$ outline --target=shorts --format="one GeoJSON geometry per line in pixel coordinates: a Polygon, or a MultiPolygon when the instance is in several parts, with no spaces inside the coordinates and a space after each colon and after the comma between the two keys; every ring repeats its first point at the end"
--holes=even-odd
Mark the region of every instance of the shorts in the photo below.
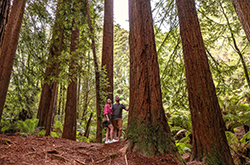
{"type": "Polygon", "coordinates": [[[104,126],[107,127],[108,127],[108,125],[112,124],[111,116],[109,115],[108,114],[109,122],[106,122],[104,126]]]}
{"type": "Polygon", "coordinates": [[[113,127],[114,125],[114,130],[118,129],[116,128],[121,129],[122,127],[122,119],[112,119],[113,127]]]}

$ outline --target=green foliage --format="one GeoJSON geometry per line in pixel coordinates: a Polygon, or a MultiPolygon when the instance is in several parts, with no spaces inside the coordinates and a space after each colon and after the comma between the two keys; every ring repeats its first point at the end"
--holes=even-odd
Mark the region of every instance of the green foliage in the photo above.
{"type": "MultiPolygon", "coordinates": [[[[90,141],[90,139],[84,136],[77,136],[77,141],[81,142],[85,142],[89,143],[90,141]]],[[[79,132],[76,133],[79,134],[79,132]]]]}
{"type": "Polygon", "coordinates": [[[59,121],[59,116],[55,116],[55,119],[53,127],[53,131],[51,131],[51,136],[56,137],[62,137],[63,127],[62,123],[59,121]]]}
{"type": "Polygon", "coordinates": [[[249,90],[248,88],[242,87],[242,89],[238,89],[233,91],[234,95],[230,96],[228,95],[224,98],[223,102],[221,99],[220,103],[222,108],[223,106],[223,113],[224,113],[223,117],[227,127],[227,129],[233,131],[233,129],[239,126],[245,125],[250,126],[250,120],[249,122],[250,115],[249,111],[250,109],[249,102],[249,98],[248,94],[249,90]]]}
{"type": "Polygon", "coordinates": [[[83,125],[79,125],[78,127],[77,125],[76,139],[77,141],[81,142],[85,142],[89,143],[90,141],[90,139],[84,136],[85,131],[83,127],[83,125]]]}
{"type": "Polygon", "coordinates": [[[124,105],[128,105],[129,101],[129,53],[129,44],[128,42],[129,32],[118,25],[115,25],[114,28],[114,96],[118,95],[119,96],[121,101],[124,105]]]}
{"type": "Polygon", "coordinates": [[[230,146],[231,153],[234,160],[234,163],[237,165],[244,164],[250,161],[250,157],[247,156],[249,155],[245,155],[248,149],[249,151],[250,147],[249,141],[250,135],[250,131],[248,131],[239,141],[235,134],[231,133],[233,132],[226,131],[226,134],[229,146],[230,146]]]}
{"type": "Polygon", "coordinates": [[[190,144],[188,144],[180,142],[176,142],[176,147],[177,147],[180,154],[183,155],[186,153],[191,153],[192,145],[190,144]]]}
{"type": "Polygon", "coordinates": [[[20,132],[24,133],[28,133],[32,134],[34,131],[37,125],[39,120],[37,119],[27,119],[24,121],[19,120],[17,123],[17,127],[20,128],[20,132]]]}
{"type": "Polygon", "coordinates": [[[11,131],[8,133],[12,133],[19,132],[25,134],[29,133],[30,134],[35,134],[38,132],[35,130],[38,123],[38,119],[27,119],[24,121],[20,120],[16,121],[12,121],[4,119],[2,119],[1,123],[1,127],[0,127],[2,132],[5,133],[6,129],[7,130],[11,131]]]}
{"type": "Polygon", "coordinates": [[[13,128],[16,127],[16,123],[13,119],[9,118],[2,118],[0,124],[0,128],[2,132],[3,132],[9,128],[13,128]]]}

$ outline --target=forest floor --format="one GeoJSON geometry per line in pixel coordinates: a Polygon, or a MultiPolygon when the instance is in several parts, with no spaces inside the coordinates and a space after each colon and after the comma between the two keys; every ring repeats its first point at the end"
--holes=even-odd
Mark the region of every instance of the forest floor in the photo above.
{"type": "MultiPolygon", "coordinates": [[[[139,154],[135,152],[131,152],[124,154],[121,149],[127,144],[123,141],[110,144],[96,143],[86,143],[78,142],[66,139],[60,138],[42,136],[26,135],[14,135],[10,136],[2,134],[0,134],[0,164],[3,165],[17,164],[24,165],[32,164],[36,165],[40,164],[44,164],[48,165],[51,164],[84,165],[82,164],[91,165],[97,164],[114,165],[146,165],[144,164],[153,165],[177,165],[174,156],[170,154],[160,157],[146,158],[139,154]]],[[[187,165],[202,165],[202,162],[188,162],[187,165]]]]}

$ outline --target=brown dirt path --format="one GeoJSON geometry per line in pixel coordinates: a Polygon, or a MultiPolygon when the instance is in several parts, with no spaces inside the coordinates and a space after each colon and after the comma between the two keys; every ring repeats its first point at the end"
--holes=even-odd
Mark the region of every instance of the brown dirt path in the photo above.
{"type": "Polygon", "coordinates": [[[126,163],[130,165],[146,165],[144,164],[153,165],[177,165],[174,160],[176,159],[170,154],[168,154],[163,157],[146,158],[137,153],[133,152],[129,153],[125,156],[122,152],[118,151],[125,146],[125,142],[119,142],[110,144],[90,143],[86,143],[78,142],[61,138],[50,137],[40,136],[35,136],[31,135],[27,136],[18,135],[10,136],[0,134],[0,164],[3,165],[19,164],[22,165],[44,165],[42,164],[51,165],[57,164],[76,165],[80,165],[84,164],[89,165],[102,164],[109,165],[126,165],[126,163]]]}

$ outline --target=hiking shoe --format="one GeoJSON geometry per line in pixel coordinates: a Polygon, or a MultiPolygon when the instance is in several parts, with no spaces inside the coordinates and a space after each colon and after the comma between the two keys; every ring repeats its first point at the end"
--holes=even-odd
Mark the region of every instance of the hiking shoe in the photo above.
{"type": "Polygon", "coordinates": [[[105,144],[108,144],[112,142],[108,140],[109,141],[105,141],[105,144]]]}
{"type": "Polygon", "coordinates": [[[115,143],[113,142],[117,142],[119,141],[114,139],[110,142],[115,143]]]}

